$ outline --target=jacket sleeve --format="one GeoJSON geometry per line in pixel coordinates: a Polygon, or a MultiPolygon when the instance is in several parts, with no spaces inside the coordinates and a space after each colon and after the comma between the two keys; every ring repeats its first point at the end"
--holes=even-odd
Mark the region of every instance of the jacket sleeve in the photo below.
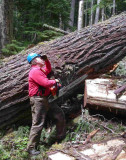
{"type": "Polygon", "coordinates": [[[49,88],[53,86],[56,82],[55,80],[49,80],[44,74],[41,70],[38,69],[36,70],[32,73],[32,78],[35,82],[41,86],[46,87],[44,88],[49,88]]]}
{"type": "Polygon", "coordinates": [[[45,63],[45,67],[42,68],[44,71],[47,76],[51,71],[51,65],[48,59],[47,61],[46,59],[45,63]]]}

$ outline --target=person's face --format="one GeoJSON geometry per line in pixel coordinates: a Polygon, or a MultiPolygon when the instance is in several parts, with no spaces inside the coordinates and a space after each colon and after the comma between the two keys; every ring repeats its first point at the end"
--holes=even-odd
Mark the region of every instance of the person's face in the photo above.
{"type": "Polygon", "coordinates": [[[45,63],[44,62],[40,57],[36,57],[35,60],[35,61],[40,67],[44,66],[45,63]]]}

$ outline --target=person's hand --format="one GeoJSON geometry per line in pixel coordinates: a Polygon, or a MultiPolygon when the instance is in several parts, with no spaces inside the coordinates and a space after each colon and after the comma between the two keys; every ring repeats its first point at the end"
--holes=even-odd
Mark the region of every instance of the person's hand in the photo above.
{"type": "Polygon", "coordinates": [[[41,58],[45,61],[48,59],[46,55],[41,55],[41,58]]]}
{"type": "Polygon", "coordinates": [[[56,83],[59,83],[59,80],[57,79],[55,79],[56,83]]]}

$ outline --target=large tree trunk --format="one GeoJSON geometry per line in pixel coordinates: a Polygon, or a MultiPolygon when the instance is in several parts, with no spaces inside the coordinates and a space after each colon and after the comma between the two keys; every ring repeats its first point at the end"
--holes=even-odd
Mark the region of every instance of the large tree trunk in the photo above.
{"type": "MultiPolygon", "coordinates": [[[[122,13],[124,14],[119,15],[108,20],[103,23],[100,23],[91,27],[87,27],[78,32],[77,31],[69,34],[58,39],[53,41],[38,44],[37,46],[26,51],[23,51],[19,54],[3,60],[3,64],[1,64],[0,69],[1,76],[0,81],[0,127],[7,125],[20,119],[22,120],[28,116],[23,113],[27,112],[30,107],[28,95],[28,74],[30,67],[26,59],[28,53],[33,52],[41,53],[47,54],[51,62],[54,73],[56,77],[60,77],[63,85],[66,85],[77,79],[88,71],[93,68],[95,69],[88,78],[98,77],[99,75],[108,71],[112,65],[120,61],[126,54],[126,13],[122,13]]],[[[77,89],[81,88],[81,84],[79,84],[77,89]]],[[[76,90],[73,91],[76,92],[76,90]]]]}

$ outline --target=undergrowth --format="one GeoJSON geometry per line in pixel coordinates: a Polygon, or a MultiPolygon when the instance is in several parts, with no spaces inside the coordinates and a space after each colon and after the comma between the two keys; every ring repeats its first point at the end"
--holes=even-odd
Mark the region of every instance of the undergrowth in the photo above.
{"type": "MultiPolygon", "coordinates": [[[[44,128],[41,135],[40,141],[40,145],[39,149],[41,153],[40,155],[34,157],[30,157],[26,150],[29,135],[30,131],[30,127],[28,126],[21,126],[17,128],[13,127],[7,131],[3,130],[0,131],[0,159],[3,160],[33,160],[31,159],[38,160],[46,160],[47,158],[47,151],[49,151],[51,147],[55,142],[56,132],[55,127],[50,128],[46,129],[44,128]]],[[[81,115],[73,120],[67,124],[66,135],[65,139],[63,140],[61,144],[57,145],[55,145],[55,149],[62,149],[62,143],[72,142],[83,141],[86,139],[90,132],[91,132],[99,128],[100,128],[100,131],[96,134],[92,140],[92,141],[97,142],[102,140],[106,138],[116,136],[125,131],[126,131],[126,125],[123,125],[121,121],[118,121],[118,119],[107,120],[104,116],[98,115],[94,115],[90,116],[88,110],[82,110],[82,115],[81,115]]]]}
{"type": "Polygon", "coordinates": [[[12,43],[6,45],[5,48],[2,49],[2,54],[6,56],[14,55],[18,53],[22,50],[25,49],[24,44],[15,40],[12,40],[12,43]]]}

